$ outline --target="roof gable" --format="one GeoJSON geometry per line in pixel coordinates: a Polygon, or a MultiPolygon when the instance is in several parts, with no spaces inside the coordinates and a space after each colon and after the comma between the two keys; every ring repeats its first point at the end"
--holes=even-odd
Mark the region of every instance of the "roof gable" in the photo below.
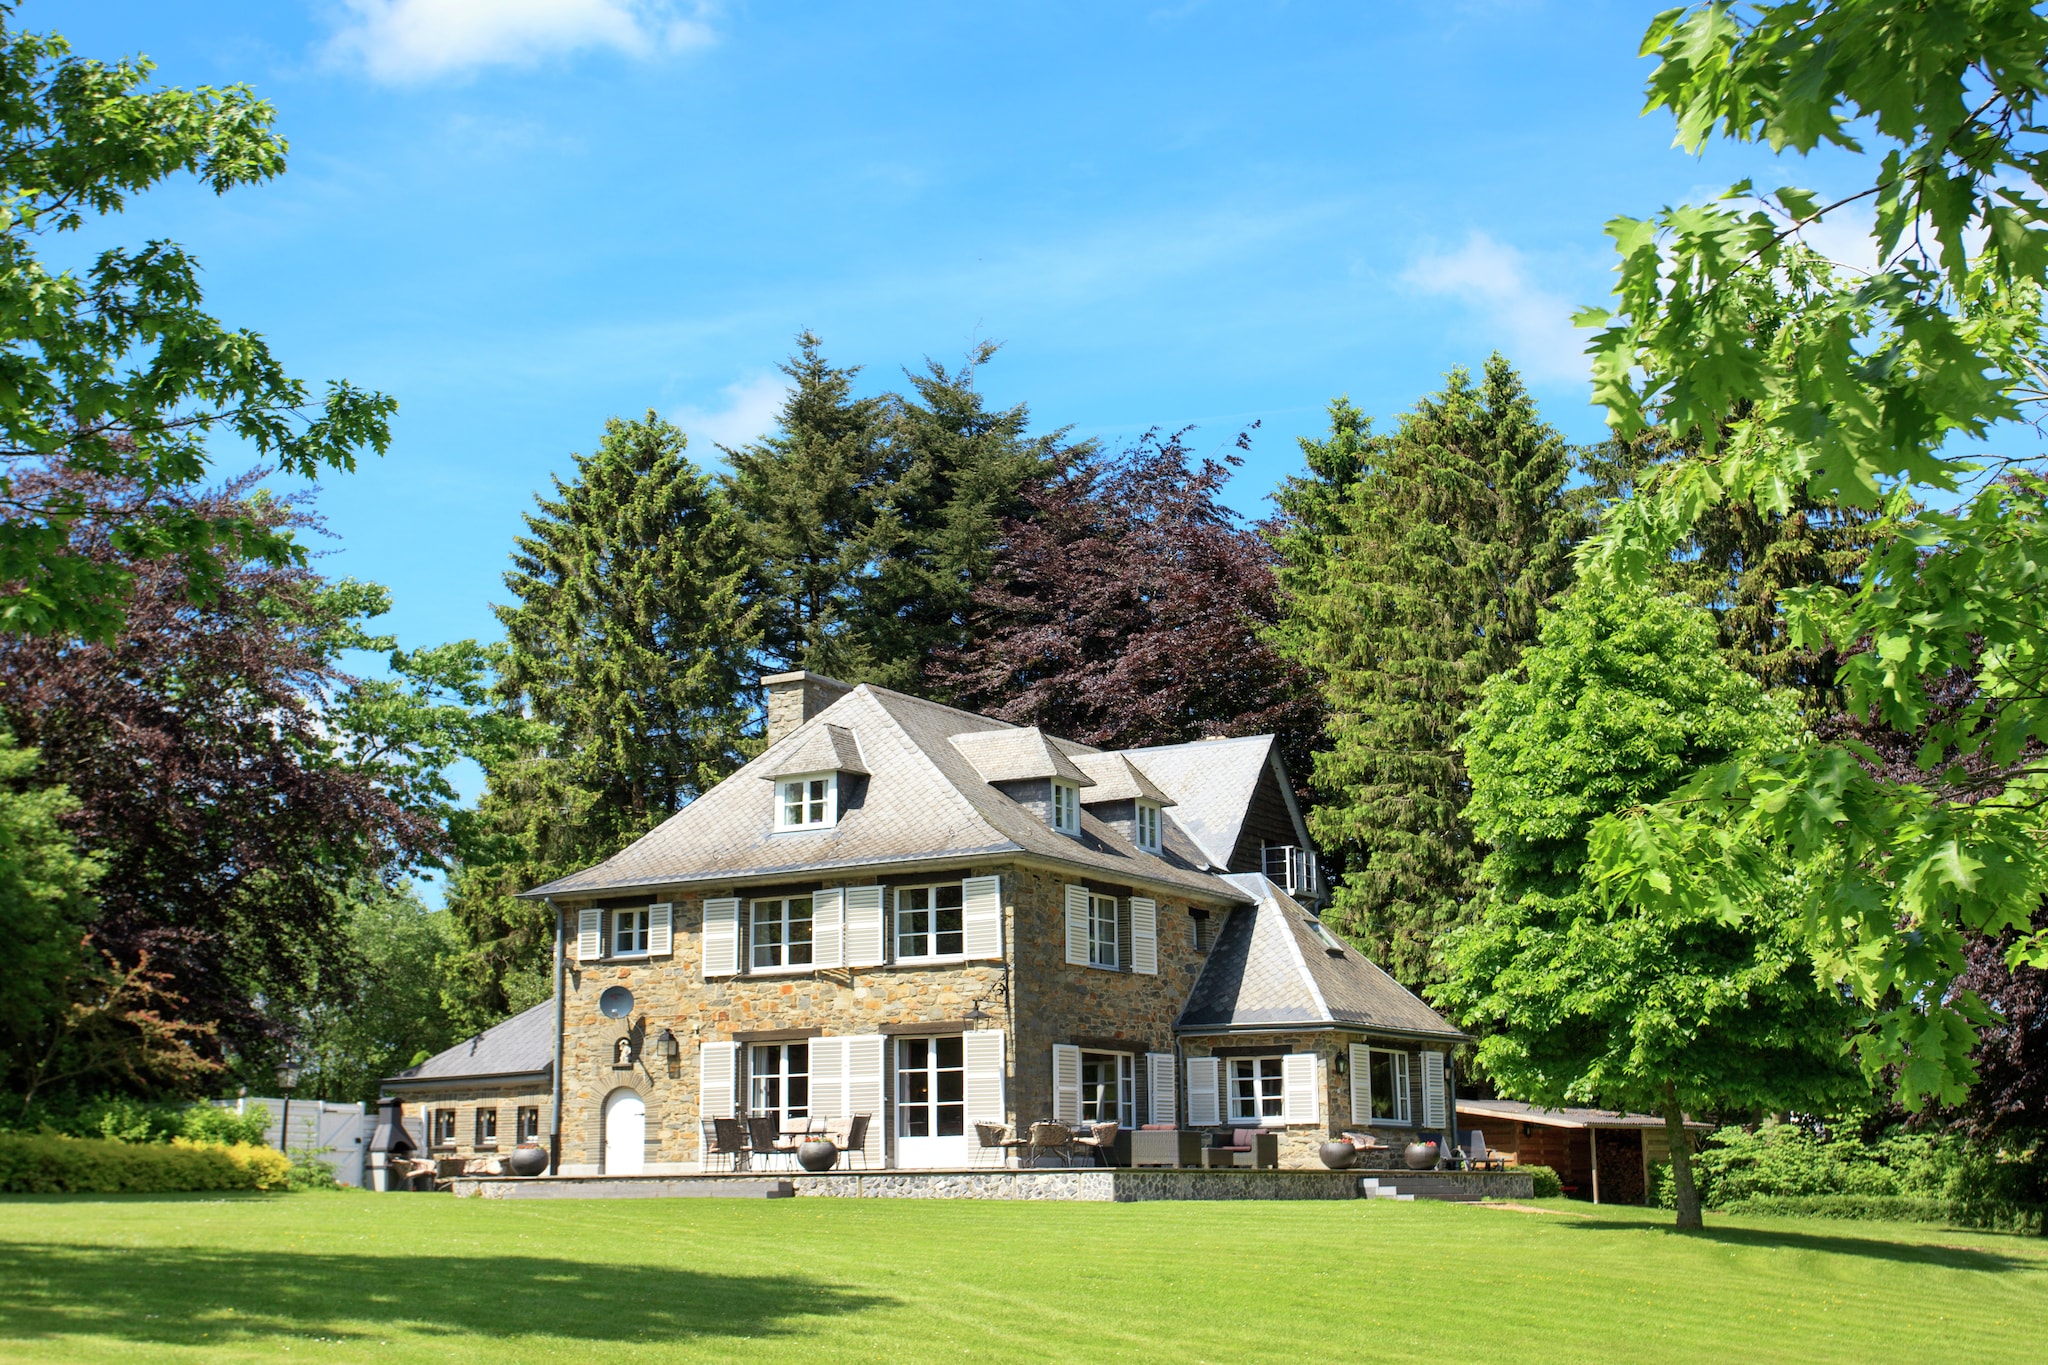
{"type": "Polygon", "coordinates": [[[394,1076],[386,1082],[445,1082],[480,1077],[544,1074],[553,1068],[553,1002],[552,997],[394,1076]]]}
{"type": "Polygon", "coordinates": [[[1203,851],[1211,867],[1221,869],[1229,867],[1259,783],[1271,764],[1275,740],[1271,735],[1231,739],[1202,740],[1189,743],[1117,751],[1176,803],[1172,816],[1203,851]]]}

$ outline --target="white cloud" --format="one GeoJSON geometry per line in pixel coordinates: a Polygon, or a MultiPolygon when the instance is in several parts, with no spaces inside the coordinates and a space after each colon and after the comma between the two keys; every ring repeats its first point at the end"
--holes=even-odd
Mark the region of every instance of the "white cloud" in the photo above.
{"type": "Polygon", "coordinates": [[[700,463],[715,458],[714,446],[738,447],[766,435],[774,429],[790,386],[780,374],[759,376],[726,386],[722,391],[726,401],[722,407],[706,408],[685,405],[669,416],[690,435],[692,450],[700,463]]]}
{"type": "Polygon", "coordinates": [[[1523,254],[1476,230],[1454,251],[1425,253],[1403,274],[1403,281],[1422,293],[1453,298],[1465,304],[1484,321],[1493,345],[1511,358],[1531,379],[1585,380],[1590,370],[1584,352],[1589,336],[1571,324],[1574,303],[1534,282],[1523,254]]]}
{"type": "Polygon", "coordinates": [[[713,41],[706,4],[663,0],[341,0],[349,16],[329,44],[330,55],[363,68],[376,80],[394,83],[417,82],[491,65],[530,65],[543,59],[587,48],[608,48],[639,58],[706,45],[713,41]]]}

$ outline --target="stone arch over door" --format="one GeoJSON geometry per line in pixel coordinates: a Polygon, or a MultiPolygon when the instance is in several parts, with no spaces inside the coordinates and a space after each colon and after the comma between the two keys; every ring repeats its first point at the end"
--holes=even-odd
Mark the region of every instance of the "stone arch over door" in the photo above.
{"type": "Polygon", "coordinates": [[[637,1087],[624,1086],[613,1090],[604,1099],[601,1112],[601,1171],[608,1175],[638,1175],[644,1173],[647,1126],[646,1100],[637,1087]]]}

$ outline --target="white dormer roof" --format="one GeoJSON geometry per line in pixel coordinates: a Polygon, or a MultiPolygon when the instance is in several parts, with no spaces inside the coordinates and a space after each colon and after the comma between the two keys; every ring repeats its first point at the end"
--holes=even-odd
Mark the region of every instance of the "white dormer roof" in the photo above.
{"type": "Polygon", "coordinates": [[[992,783],[1021,780],[1053,778],[1079,786],[1092,786],[1095,781],[1034,725],[1030,727],[972,731],[953,735],[950,743],[968,761],[985,782],[992,783]]]}
{"type": "Polygon", "coordinates": [[[831,772],[867,775],[869,770],[863,764],[857,736],[847,727],[828,723],[815,726],[764,765],[758,776],[771,781],[797,776],[831,772]]]}
{"type": "Polygon", "coordinates": [[[1162,807],[1176,805],[1175,801],[1121,755],[1113,751],[1072,754],[1072,763],[1094,783],[1082,799],[1089,804],[1126,800],[1142,800],[1162,807]]]}

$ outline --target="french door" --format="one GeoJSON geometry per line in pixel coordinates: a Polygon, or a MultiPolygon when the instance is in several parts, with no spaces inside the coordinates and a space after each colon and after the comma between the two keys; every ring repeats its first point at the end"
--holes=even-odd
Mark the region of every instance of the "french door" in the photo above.
{"type": "Polygon", "coordinates": [[[896,1040],[896,1102],[897,1166],[909,1168],[966,1166],[971,1161],[965,1116],[965,1072],[963,1039],[958,1035],[925,1038],[900,1038],[896,1040]]]}

